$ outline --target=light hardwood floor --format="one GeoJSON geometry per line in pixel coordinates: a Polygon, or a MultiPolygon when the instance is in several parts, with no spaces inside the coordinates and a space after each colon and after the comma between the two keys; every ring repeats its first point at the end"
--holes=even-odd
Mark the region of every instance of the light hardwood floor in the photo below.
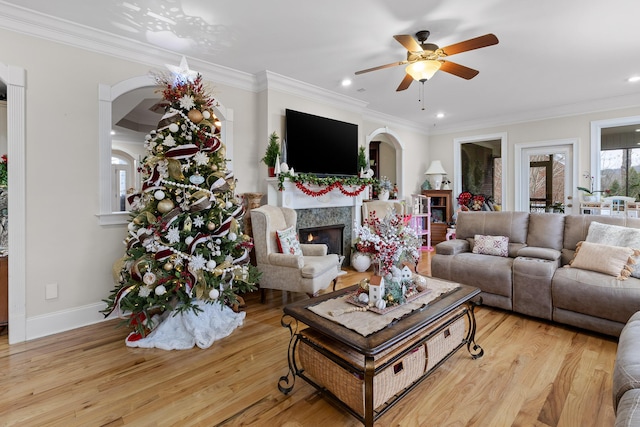
{"type": "MultiPolygon", "coordinates": [[[[298,379],[292,392],[287,397],[277,390],[278,377],[287,373],[286,353],[289,334],[280,324],[283,304],[307,297],[270,290],[266,304],[260,304],[258,291],[247,297],[246,319],[242,327],[207,350],[170,351],[127,348],[123,343],[128,331],[117,327],[117,319],[9,347],[6,335],[0,336],[0,426],[229,426],[244,425],[267,426],[359,426],[359,422],[331,405],[302,380],[298,379]]],[[[477,309],[478,332],[475,338],[485,351],[483,358],[472,360],[464,347],[377,422],[375,426],[612,426],[614,421],[611,392],[611,379],[617,343],[614,339],[486,307],[477,309]]],[[[368,273],[353,272],[341,278],[339,286],[349,286],[368,273]]],[[[429,256],[424,256],[420,266],[422,272],[429,273],[429,256]]]]}

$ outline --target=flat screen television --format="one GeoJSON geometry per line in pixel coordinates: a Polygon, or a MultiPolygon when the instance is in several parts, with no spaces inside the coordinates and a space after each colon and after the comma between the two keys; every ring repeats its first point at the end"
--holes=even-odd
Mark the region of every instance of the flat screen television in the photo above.
{"type": "Polygon", "coordinates": [[[358,164],[358,125],[288,109],[286,109],[285,126],[286,164],[296,172],[314,174],[320,176],[355,176],[359,175],[358,164]]]}

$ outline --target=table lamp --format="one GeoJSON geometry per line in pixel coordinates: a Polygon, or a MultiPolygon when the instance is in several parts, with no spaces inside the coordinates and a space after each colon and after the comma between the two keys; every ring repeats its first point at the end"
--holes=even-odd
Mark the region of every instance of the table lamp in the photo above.
{"type": "Polygon", "coordinates": [[[441,189],[442,180],[442,176],[447,174],[442,165],[440,160],[433,160],[424,175],[431,175],[434,183],[434,187],[437,191],[441,189]]]}

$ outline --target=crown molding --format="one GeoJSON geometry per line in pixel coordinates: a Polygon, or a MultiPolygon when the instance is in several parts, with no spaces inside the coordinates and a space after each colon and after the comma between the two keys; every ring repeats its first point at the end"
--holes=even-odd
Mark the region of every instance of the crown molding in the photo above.
{"type": "Polygon", "coordinates": [[[330,91],[325,89],[266,70],[257,74],[257,85],[259,91],[267,90],[275,90],[308,99],[312,101],[337,106],[346,110],[361,113],[369,103],[339,93],[330,91]]]}
{"type": "Polygon", "coordinates": [[[434,135],[471,131],[496,127],[503,127],[517,124],[575,116],[608,111],[619,110],[629,108],[640,107],[640,93],[611,97],[585,102],[561,105],[550,108],[535,110],[530,110],[513,114],[501,116],[494,120],[484,120],[471,121],[449,125],[437,126],[429,130],[429,134],[434,135]]]}
{"type": "MultiPolygon", "coordinates": [[[[85,26],[51,17],[37,12],[0,1],[0,27],[14,32],[55,42],[97,53],[107,55],[156,68],[164,68],[166,63],[180,62],[182,55],[176,52],[126,38],[85,26]]],[[[189,58],[189,66],[201,73],[205,79],[213,80],[218,83],[253,92],[257,91],[256,80],[253,75],[195,58],[189,58]]]]}

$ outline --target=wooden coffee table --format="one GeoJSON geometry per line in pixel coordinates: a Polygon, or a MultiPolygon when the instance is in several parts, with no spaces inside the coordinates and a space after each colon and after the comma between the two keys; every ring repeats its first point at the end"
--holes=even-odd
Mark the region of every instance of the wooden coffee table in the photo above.
{"type": "Polygon", "coordinates": [[[289,329],[291,335],[288,348],[288,373],[279,379],[278,389],[286,395],[293,390],[296,375],[312,385],[334,404],[352,414],[367,426],[372,426],[375,421],[464,345],[473,358],[480,358],[484,352],[475,342],[476,325],[474,310],[481,302],[480,289],[460,284],[457,288],[438,297],[427,305],[404,315],[379,331],[364,336],[310,310],[310,307],[332,299],[340,298],[355,291],[355,286],[285,306],[281,322],[282,326],[289,329]]]}

